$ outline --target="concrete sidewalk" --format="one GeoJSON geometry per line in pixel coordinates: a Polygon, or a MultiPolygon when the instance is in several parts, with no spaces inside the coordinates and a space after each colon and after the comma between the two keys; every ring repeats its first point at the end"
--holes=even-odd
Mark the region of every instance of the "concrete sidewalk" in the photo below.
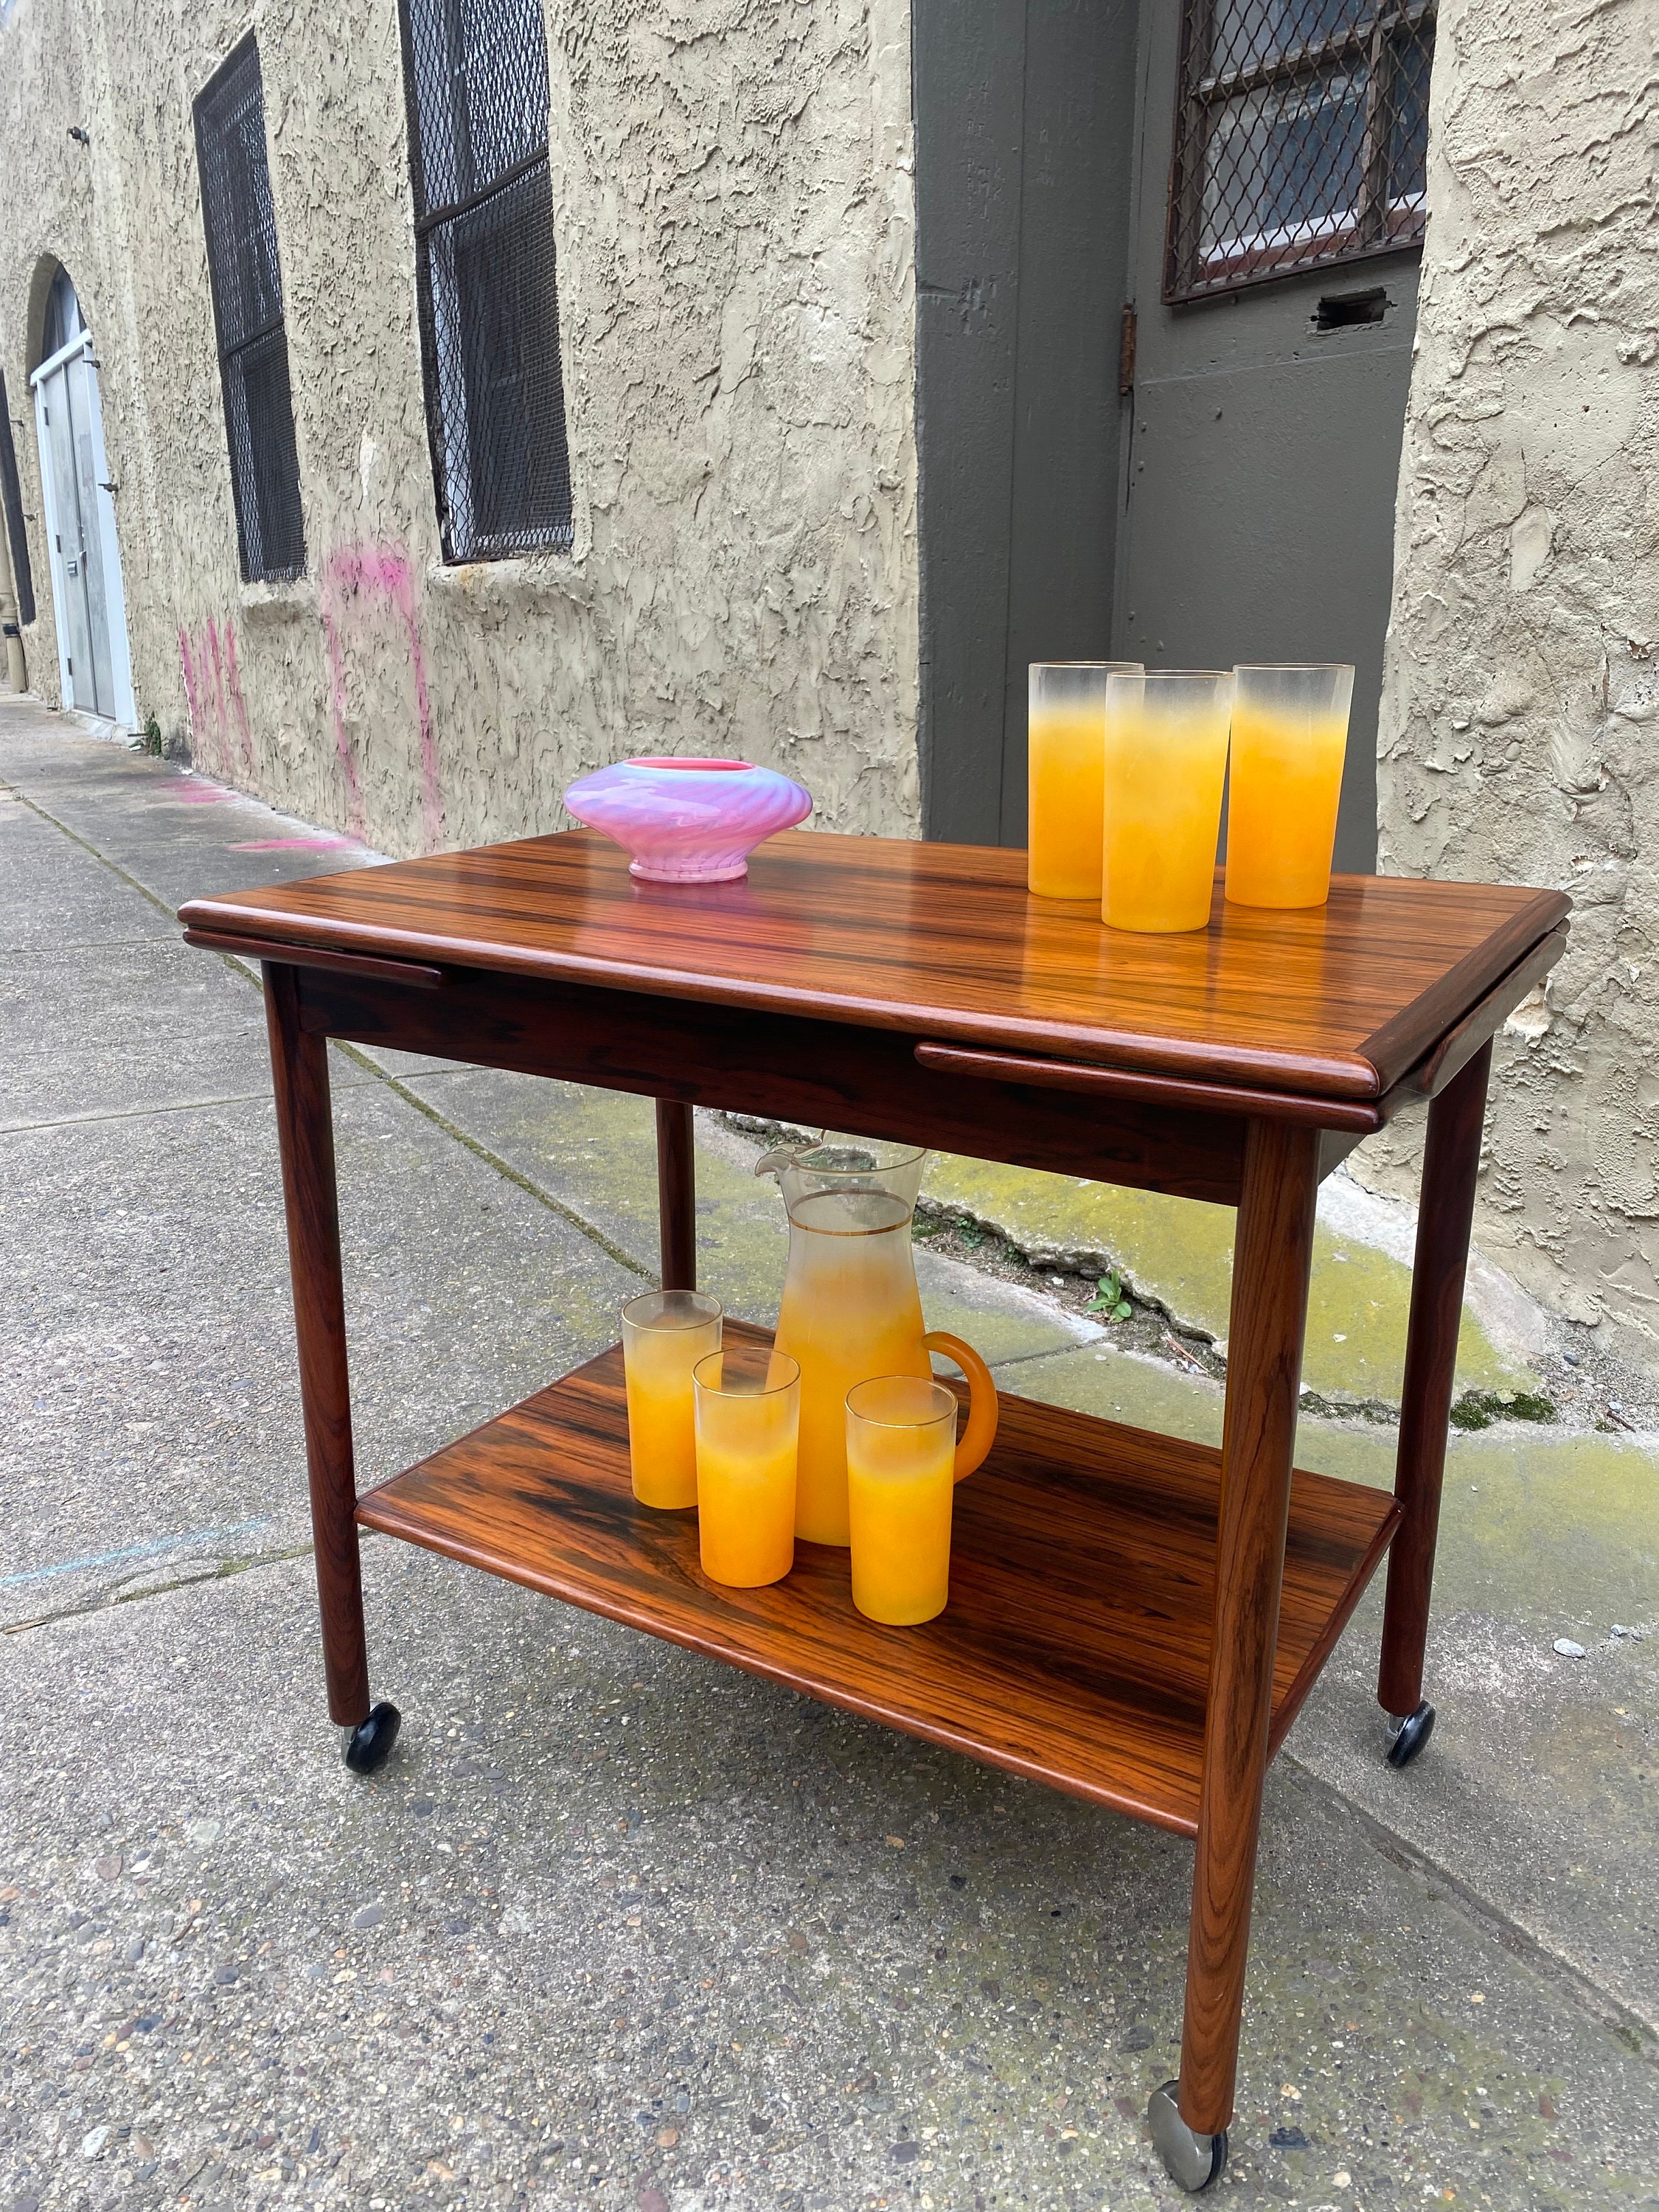
{"type": "MultiPolygon", "coordinates": [[[[1177,2201],[1143,2133],[1146,2094],[1175,2069],[1190,1856],[1183,1845],[390,1542],[365,1544],[374,1676],[405,1713],[393,1762],[367,1785],[344,1774],[322,1704],[276,1167],[259,999],[240,964],[183,948],[171,913],[191,894],[373,860],[359,848],[0,696],[0,1267],[3,1267],[0,1701],[0,2208],[351,2203],[642,2207],[1138,2207],[1177,2201]]],[[[1454,1441],[1430,1674],[1440,1729],[1409,1775],[1385,1767],[1371,1686],[1378,1607],[1369,1598],[1270,1778],[1234,2154],[1218,2201],[1376,2207],[1454,2199],[1507,2208],[1659,2205],[1659,1856],[1652,1817],[1659,1703],[1659,1454],[1650,1436],[1601,1430],[1609,1390],[1506,1319],[1501,1289],[1471,1319],[1465,1378],[1492,1395],[1553,1396],[1553,1425],[1496,1425],[1454,1441]]],[[[655,1270],[648,1106],[473,1070],[337,1049],[333,1063],[361,1479],[377,1480],[611,1340],[616,1307],[655,1270]]],[[[1214,1233],[1146,1225],[1133,1327],[1089,1318],[1075,1267],[1033,1270],[1020,1253],[1128,1261],[1121,1221],[948,1161],[934,1170],[940,1235],[917,1248],[930,1320],[978,1341],[1013,1389],[1197,1436],[1218,1434],[1220,1391],[1197,1333],[1215,1290],[1214,1233]]],[[[773,1318],[786,1248],[775,1188],[752,1178],[753,1139],[699,1117],[700,1267],[735,1312],[773,1318]]],[[[1334,1229],[1319,1295],[1376,1310],[1358,1383],[1329,1371],[1319,1401],[1387,1406],[1392,1279],[1349,1219],[1334,1229]]],[[[1306,1419],[1301,1463],[1383,1483],[1393,1446],[1386,1420],[1306,1419]]]]}

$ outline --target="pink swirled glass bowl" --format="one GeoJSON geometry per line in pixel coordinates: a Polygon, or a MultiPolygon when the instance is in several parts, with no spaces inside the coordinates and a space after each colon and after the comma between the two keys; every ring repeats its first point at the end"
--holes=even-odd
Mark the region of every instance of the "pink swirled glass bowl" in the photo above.
{"type": "Polygon", "coordinates": [[[630,854],[630,874],[645,880],[666,883],[711,883],[736,879],[746,874],[748,854],[766,838],[806,818],[813,800],[804,787],[774,770],[729,759],[648,756],[613,764],[575,781],[563,795],[570,814],[613,840],[630,854]]]}

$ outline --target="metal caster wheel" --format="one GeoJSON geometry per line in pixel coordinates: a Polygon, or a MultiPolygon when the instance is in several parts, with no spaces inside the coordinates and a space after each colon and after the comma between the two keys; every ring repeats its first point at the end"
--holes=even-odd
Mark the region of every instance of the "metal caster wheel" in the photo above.
{"type": "Polygon", "coordinates": [[[1408,1716],[1389,1716],[1389,1746],[1386,1755],[1390,1766],[1402,1769],[1413,1762],[1426,1746],[1434,1729],[1436,1716],[1434,1708],[1425,1699],[1408,1716]]]}
{"type": "Polygon", "coordinates": [[[1224,2129],[1213,2136],[1195,2134],[1182,2118],[1177,2105],[1178,2081],[1170,2081],[1152,2094],[1148,2108],[1148,2118],[1154,2144],[1172,2181],[1188,2193],[1199,2193],[1219,2179],[1225,2166],[1228,2140],[1224,2129]]]}
{"type": "Polygon", "coordinates": [[[386,1761],[396,1742],[402,1718],[398,1708],[383,1700],[374,1705],[365,1720],[356,1726],[348,1735],[343,1754],[344,1763],[350,1771],[362,1776],[374,1773],[386,1761]]]}

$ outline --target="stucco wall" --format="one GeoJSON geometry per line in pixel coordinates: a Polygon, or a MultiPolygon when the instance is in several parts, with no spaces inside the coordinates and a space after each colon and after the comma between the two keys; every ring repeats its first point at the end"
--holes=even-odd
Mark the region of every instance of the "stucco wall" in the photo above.
{"type": "MultiPolygon", "coordinates": [[[[1379,746],[1382,867],[1390,872],[1559,884],[1576,899],[1570,951],[1543,996],[1499,1039],[1477,1236],[1547,1304],[1574,1320],[1606,1322],[1650,1363],[1659,1358],[1659,233],[1654,175],[1659,84],[1651,0],[1443,0],[1434,81],[1429,227],[1399,508],[1395,598],[1379,746]]],[[[1405,1140],[1366,1147],[1355,1164],[1384,1183],[1400,1180],[1405,1140]]]]}
{"type": "MultiPolygon", "coordinates": [[[[729,750],[787,768],[811,787],[827,826],[905,832],[917,823],[913,297],[907,14],[898,0],[826,0],[809,9],[772,0],[550,0],[552,168],[576,535],[573,555],[446,569],[440,561],[415,325],[411,216],[395,0],[232,7],[150,0],[20,0],[0,34],[0,337],[29,513],[40,516],[39,469],[27,378],[42,257],[68,266],[97,343],[140,715],[191,726],[198,763],[287,807],[362,833],[394,854],[556,826],[559,790],[577,773],[630,750],[729,750]],[[260,37],[309,568],[293,587],[240,585],[191,123],[191,99],[250,23],[260,37]]],[[[40,619],[28,640],[32,675],[50,698],[58,676],[47,559],[34,525],[40,619]]]]}

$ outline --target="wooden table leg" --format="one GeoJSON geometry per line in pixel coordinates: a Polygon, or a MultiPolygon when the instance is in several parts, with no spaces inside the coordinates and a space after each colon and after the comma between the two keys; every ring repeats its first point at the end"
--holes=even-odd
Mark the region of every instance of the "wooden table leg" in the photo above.
{"type": "Polygon", "coordinates": [[[696,1289],[693,1109],[689,1103],[659,1098],[656,1103],[661,1289],[696,1289]]]}
{"type": "Polygon", "coordinates": [[[1410,1758],[1425,1740],[1433,1715],[1423,1708],[1423,1670],[1441,1494],[1492,1048],[1489,1042],[1430,1105],[1419,1206],[1396,1461],[1395,1493],[1405,1510],[1389,1555],[1377,1695],[1385,1712],[1415,1725],[1404,1758],[1410,1758]]]}
{"type": "Polygon", "coordinates": [[[1199,2137],[1217,2137],[1231,2118],[1261,1795],[1265,1771],[1313,1233],[1320,1133],[1278,1122],[1252,1121],[1248,1133],[1236,1237],[1230,1322],[1213,1638],[1191,1919],[1178,2105],[1181,2120],[1199,2137]]]}
{"type": "Polygon", "coordinates": [[[265,962],[263,968],[287,1223],[329,1711],[334,1722],[353,1729],[369,1720],[370,1705],[361,1579],[332,1127],[325,1040],[300,1026],[296,970],[265,962]]]}

